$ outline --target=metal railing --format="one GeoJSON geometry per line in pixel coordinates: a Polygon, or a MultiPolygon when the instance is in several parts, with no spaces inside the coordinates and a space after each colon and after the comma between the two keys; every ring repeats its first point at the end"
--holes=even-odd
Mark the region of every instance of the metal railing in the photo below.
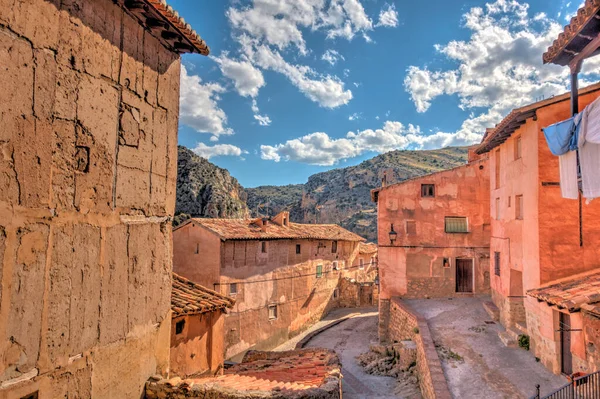
{"type": "Polygon", "coordinates": [[[536,385],[536,394],[529,399],[600,399],[600,371],[575,378],[574,378],[572,382],[545,396],[540,396],[540,384],[536,385]]]}

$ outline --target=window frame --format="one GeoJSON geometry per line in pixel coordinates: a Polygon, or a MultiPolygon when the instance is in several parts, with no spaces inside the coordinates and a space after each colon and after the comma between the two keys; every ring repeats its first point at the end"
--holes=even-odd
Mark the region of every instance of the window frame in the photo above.
{"type": "Polygon", "coordinates": [[[237,287],[237,283],[229,283],[229,295],[232,296],[236,296],[238,293],[239,292],[237,287]],[[235,289],[232,289],[233,288],[235,289]]]}
{"type": "Polygon", "coordinates": [[[267,253],[267,242],[265,241],[261,241],[261,253],[267,253]]]}
{"type": "Polygon", "coordinates": [[[501,274],[501,267],[500,263],[501,259],[500,257],[501,255],[499,251],[495,251],[494,254],[494,273],[496,276],[500,276],[501,274]]]}
{"type": "Polygon", "coordinates": [[[435,198],[435,184],[421,184],[421,197],[424,198],[435,198]]]}
{"type": "Polygon", "coordinates": [[[361,258],[359,260],[359,270],[363,270],[364,268],[364,260],[365,259],[361,258]]]}
{"type": "Polygon", "coordinates": [[[277,320],[278,316],[278,308],[277,304],[272,304],[268,305],[268,316],[269,320],[277,320]],[[272,315],[273,312],[273,317],[272,315]]]}
{"type": "Polygon", "coordinates": [[[469,229],[469,224],[468,217],[462,216],[445,216],[444,219],[445,224],[444,225],[444,232],[448,234],[467,234],[470,232],[469,229]],[[465,231],[449,231],[448,227],[448,223],[449,219],[457,219],[464,220],[465,224],[465,231]]]}
{"type": "Polygon", "coordinates": [[[316,266],[316,278],[322,278],[323,274],[323,266],[324,265],[320,264],[316,266]]]}
{"type": "Polygon", "coordinates": [[[523,220],[524,218],[524,201],[522,193],[521,195],[515,195],[515,219],[518,220],[523,220]]]}
{"type": "Polygon", "coordinates": [[[522,158],[522,137],[521,135],[517,135],[515,138],[514,147],[514,159],[517,160],[522,158]]]}
{"type": "Polygon", "coordinates": [[[183,319],[175,323],[175,334],[177,335],[181,335],[183,332],[185,328],[185,323],[186,325],[185,319],[183,319]]]}
{"type": "Polygon", "coordinates": [[[335,240],[333,241],[332,242],[331,253],[337,253],[338,249],[338,242],[339,241],[335,240]]]}

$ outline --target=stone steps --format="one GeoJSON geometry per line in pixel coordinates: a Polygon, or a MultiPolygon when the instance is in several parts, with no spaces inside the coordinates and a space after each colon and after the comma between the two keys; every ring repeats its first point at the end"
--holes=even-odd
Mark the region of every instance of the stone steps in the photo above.
{"type": "Polygon", "coordinates": [[[483,301],[483,306],[486,311],[492,319],[493,321],[498,322],[500,316],[500,312],[497,306],[491,301],[485,301],[484,303],[483,301]]]}
{"type": "Polygon", "coordinates": [[[520,322],[517,322],[515,325],[516,330],[518,330],[520,334],[528,335],[527,326],[526,322],[524,321],[520,322]]]}
{"type": "Polygon", "coordinates": [[[497,333],[502,343],[507,347],[514,348],[518,347],[518,343],[516,339],[507,331],[501,331],[497,333]]]}

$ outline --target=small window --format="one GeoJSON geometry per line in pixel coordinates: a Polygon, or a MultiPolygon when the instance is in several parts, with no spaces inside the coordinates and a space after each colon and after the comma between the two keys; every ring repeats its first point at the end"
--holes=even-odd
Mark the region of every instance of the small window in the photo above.
{"type": "Polygon", "coordinates": [[[196,246],[195,250],[195,254],[199,254],[199,243],[197,243],[196,246]]]}
{"type": "Polygon", "coordinates": [[[468,233],[468,225],[466,217],[445,217],[445,233],[468,233]]]}
{"type": "Polygon", "coordinates": [[[322,270],[323,266],[321,265],[317,265],[316,268],[316,278],[321,278],[322,276],[323,271],[322,270]]]}
{"type": "Polygon", "coordinates": [[[422,184],[421,187],[421,196],[424,197],[435,197],[435,185],[433,184],[422,184]]]}
{"type": "Polygon", "coordinates": [[[175,330],[176,335],[183,333],[184,328],[185,324],[185,320],[181,320],[176,323],[175,330]]]}
{"type": "Polygon", "coordinates": [[[417,234],[416,229],[416,222],[414,221],[406,221],[406,229],[407,235],[415,235],[417,234]]]}
{"type": "Polygon", "coordinates": [[[338,261],[334,261],[333,260],[332,265],[333,270],[339,270],[339,265],[338,261]]]}
{"type": "Polygon", "coordinates": [[[495,211],[496,215],[495,219],[498,220],[500,220],[500,198],[496,198],[495,203],[495,211]]]}
{"type": "Polygon", "coordinates": [[[507,207],[510,208],[511,206],[511,196],[509,196],[507,202],[508,200],[508,204],[507,207]]]}
{"type": "Polygon", "coordinates": [[[364,261],[361,257],[359,260],[359,269],[364,269],[364,261]]]}
{"type": "Polygon", "coordinates": [[[231,296],[235,296],[238,292],[237,283],[231,283],[229,286],[229,292],[231,296]]]}
{"type": "Polygon", "coordinates": [[[337,288],[335,288],[333,294],[333,298],[336,299],[339,297],[339,289],[337,288]]]}
{"type": "Polygon", "coordinates": [[[337,253],[338,241],[332,241],[332,245],[331,250],[332,253],[337,253]]]}
{"type": "Polygon", "coordinates": [[[514,147],[515,160],[520,159],[521,157],[521,137],[520,135],[515,138],[514,147]]]}
{"type": "Polygon", "coordinates": [[[262,241],[261,244],[261,252],[263,253],[267,253],[267,245],[266,241],[262,241]]]}
{"type": "Polygon", "coordinates": [[[287,218],[283,218],[283,225],[286,226],[287,226],[288,222],[287,224],[287,218]]]}
{"type": "Polygon", "coordinates": [[[524,215],[523,214],[523,197],[522,195],[518,195],[516,196],[515,197],[515,218],[518,220],[522,220],[524,215]]]}
{"type": "Polygon", "coordinates": [[[296,244],[296,254],[301,254],[301,244],[296,244]]]}
{"type": "Polygon", "coordinates": [[[270,305],[268,306],[269,320],[271,320],[277,319],[277,305],[270,305]]]}
{"type": "Polygon", "coordinates": [[[494,264],[495,274],[496,276],[500,276],[500,252],[495,252],[494,255],[494,264]]]}
{"type": "Polygon", "coordinates": [[[449,258],[443,258],[443,268],[450,268],[450,262],[449,258]]]}

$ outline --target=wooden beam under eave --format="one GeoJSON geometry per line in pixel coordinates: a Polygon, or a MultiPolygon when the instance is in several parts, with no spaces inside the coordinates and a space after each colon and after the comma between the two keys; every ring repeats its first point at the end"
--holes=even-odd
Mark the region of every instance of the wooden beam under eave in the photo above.
{"type": "Polygon", "coordinates": [[[569,67],[572,73],[579,73],[582,65],[583,61],[591,56],[595,52],[600,48],[600,32],[596,37],[591,40],[578,54],[574,56],[572,60],[569,63],[569,67]]]}

